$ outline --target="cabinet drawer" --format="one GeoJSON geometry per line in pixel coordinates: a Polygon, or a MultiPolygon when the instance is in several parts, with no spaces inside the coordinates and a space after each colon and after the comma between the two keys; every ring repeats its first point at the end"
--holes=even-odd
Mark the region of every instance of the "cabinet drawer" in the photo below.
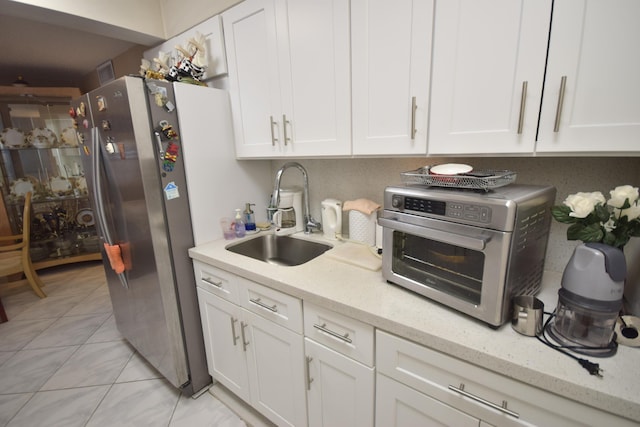
{"type": "Polygon", "coordinates": [[[264,286],[240,277],[238,277],[240,288],[240,305],[250,311],[276,323],[299,334],[302,334],[302,305],[301,300],[278,291],[264,286]]]}
{"type": "Polygon", "coordinates": [[[304,312],[304,335],[330,348],[354,359],[370,367],[374,367],[374,330],[372,326],[351,318],[309,303],[305,303],[304,312]]]}
{"type": "Polygon", "coordinates": [[[211,293],[236,304],[239,304],[239,293],[238,278],[232,274],[212,266],[194,260],[194,267],[196,283],[197,286],[206,290],[211,293]]]}
{"type": "Polygon", "coordinates": [[[635,425],[631,421],[506,377],[412,342],[378,330],[376,334],[376,360],[378,372],[396,380],[436,399],[493,425],[507,426],[536,425],[555,425],[572,426],[597,425],[614,425],[618,426],[635,425]]]}

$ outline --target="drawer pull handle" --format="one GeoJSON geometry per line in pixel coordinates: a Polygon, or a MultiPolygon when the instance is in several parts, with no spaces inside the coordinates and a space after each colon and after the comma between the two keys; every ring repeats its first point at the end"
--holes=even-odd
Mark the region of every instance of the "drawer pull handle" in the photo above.
{"type": "Polygon", "coordinates": [[[221,288],[222,288],[223,281],[217,281],[217,282],[212,279],[208,277],[204,278],[202,278],[202,282],[203,281],[216,287],[221,288]]]}
{"type": "Polygon", "coordinates": [[[313,326],[317,329],[332,336],[341,340],[347,343],[352,343],[352,339],[349,338],[349,334],[347,333],[343,335],[342,335],[327,328],[326,327],[326,323],[321,324],[323,325],[314,324],[313,326]]]}
{"type": "Polygon", "coordinates": [[[244,322],[241,322],[241,333],[242,337],[243,351],[245,352],[247,351],[247,347],[249,344],[250,343],[246,341],[245,332],[245,328],[249,325],[244,322]]]}
{"type": "Polygon", "coordinates": [[[307,387],[308,392],[311,388],[311,383],[314,381],[312,377],[311,379],[310,372],[310,364],[313,359],[312,357],[308,356],[306,356],[306,367],[307,387]]]}
{"type": "Polygon", "coordinates": [[[237,321],[237,319],[235,319],[232,317],[230,318],[231,324],[232,335],[233,341],[233,345],[235,346],[237,345],[237,341],[239,338],[240,337],[236,336],[235,324],[237,321]]]}
{"type": "Polygon", "coordinates": [[[462,382],[459,387],[457,387],[450,385],[447,387],[451,390],[479,403],[483,404],[492,408],[498,411],[502,412],[515,418],[520,418],[519,414],[511,410],[507,409],[507,400],[503,401],[501,406],[492,402],[472,394],[464,390],[465,386],[462,382]]]}
{"type": "Polygon", "coordinates": [[[261,298],[253,299],[249,299],[250,302],[259,306],[274,313],[278,313],[277,305],[275,304],[271,306],[270,306],[266,304],[261,301],[261,298]]]}

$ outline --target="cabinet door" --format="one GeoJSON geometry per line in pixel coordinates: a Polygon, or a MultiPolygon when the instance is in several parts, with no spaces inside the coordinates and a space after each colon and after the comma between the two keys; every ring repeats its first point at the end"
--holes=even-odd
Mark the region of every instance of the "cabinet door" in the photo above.
{"type": "Polygon", "coordinates": [[[280,120],[281,102],[278,62],[278,49],[276,31],[275,0],[246,0],[222,14],[225,43],[228,64],[229,86],[233,119],[237,157],[267,157],[277,155],[280,146],[277,141],[280,135],[278,125],[271,122],[280,120]]]}
{"type": "Polygon", "coordinates": [[[283,150],[289,156],[346,155],[351,154],[350,95],[349,3],[342,0],[317,1],[313,0],[297,0],[280,3],[286,5],[278,19],[283,108],[281,120],[283,150]]]}
{"type": "Polygon", "coordinates": [[[636,152],[640,151],[640,68],[640,57],[637,44],[640,39],[640,2],[633,0],[564,0],[554,3],[553,18],[544,96],[541,112],[539,136],[537,146],[537,152],[598,152],[605,153],[636,152]]]}
{"type": "Polygon", "coordinates": [[[551,9],[551,0],[453,0],[436,3],[428,154],[532,153],[534,149],[542,89],[551,9]]]}
{"type": "Polygon", "coordinates": [[[248,326],[244,331],[247,345],[247,359],[250,382],[252,405],[260,412],[277,425],[306,426],[307,422],[306,402],[304,384],[304,361],[303,340],[302,336],[246,310],[242,310],[248,326]]]}
{"type": "Polygon", "coordinates": [[[387,427],[420,426],[424,427],[439,426],[478,427],[480,421],[454,408],[391,379],[379,373],[376,378],[377,383],[376,394],[376,427],[387,427]]]}
{"type": "Polygon", "coordinates": [[[240,308],[198,287],[197,291],[209,373],[215,380],[219,381],[237,395],[247,401],[249,400],[248,378],[244,351],[243,346],[242,328],[244,324],[240,318],[241,312],[240,308]]]}
{"type": "Polygon", "coordinates": [[[433,0],[400,0],[391,2],[384,0],[351,0],[353,92],[353,154],[361,155],[374,154],[426,154],[427,126],[433,8],[433,0]]]}
{"type": "Polygon", "coordinates": [[[369,427],[373,425],[374,415],[374,370],[305,337],[305,349],[307,368],[307,396],[309,411],[309,425],[313,427],[358,427],[369,427]]]}

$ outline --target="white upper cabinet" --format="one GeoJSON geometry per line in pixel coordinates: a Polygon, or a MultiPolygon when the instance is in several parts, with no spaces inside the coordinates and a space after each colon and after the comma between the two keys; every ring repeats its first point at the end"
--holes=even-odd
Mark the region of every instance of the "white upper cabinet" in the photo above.
{"type": "Polygon", "coordinates": [[[454,154],[532,153],[534,149],[543,81],[551,12],[551,0],[449,0],[436,2],[428,154],[454,154]]]}
{"type": "Polygon", "coordinates": [[[282,0],[247,0],[223,13],[223,24],[229,71],[229,85],[231,96],[236,144],[236,153],[238,158],[265,157],[350,155],[351,151],[350,142],[350,84],[349,19],[348,3],[339,0],[320,2],[309,0],[286,1],[282,0]]]}
{"type": "Polygon", "coordinates": [[[223,13],[223,26],[229,74],[229,84],[237,157],[265,157],[278,154],[279,147],[276,143],[279,137],[278,126],[271,123],[270,118],[277,119],[282,110],[281,103],[279,71],[278,69],[275,6],[274,1],[258,0],[247,0],[223,13]]]}
{"type": "Polygon", "coordinates": [[[427,121],[429,105],[429,85],[433,15],[433,0],[351,0],[351,33],[353,85],[353,155],[415,154],[426,155],[427,121]]]}
{"type": "Polygon", "coordinates": [[[542,105],[538,141],[536,151],[542,153],[579,152],[609,154],[640,151],[640,55],[637,50],[640,39],[640,2],[632,0],[563,0],[555,2],[554,7],[544,97],[542,105]]]}

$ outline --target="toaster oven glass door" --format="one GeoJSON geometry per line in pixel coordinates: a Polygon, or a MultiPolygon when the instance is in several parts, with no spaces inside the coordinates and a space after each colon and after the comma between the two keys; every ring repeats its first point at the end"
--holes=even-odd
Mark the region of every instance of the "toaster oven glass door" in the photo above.
{"type": "Polygon", "coordinates": [[[395,231],[393,237],[392,270],[397,274],[473,304],[481,304],[482,284],[485,266],[485,254],[481,251],[414,235],[403,232],[395,231]]]}

